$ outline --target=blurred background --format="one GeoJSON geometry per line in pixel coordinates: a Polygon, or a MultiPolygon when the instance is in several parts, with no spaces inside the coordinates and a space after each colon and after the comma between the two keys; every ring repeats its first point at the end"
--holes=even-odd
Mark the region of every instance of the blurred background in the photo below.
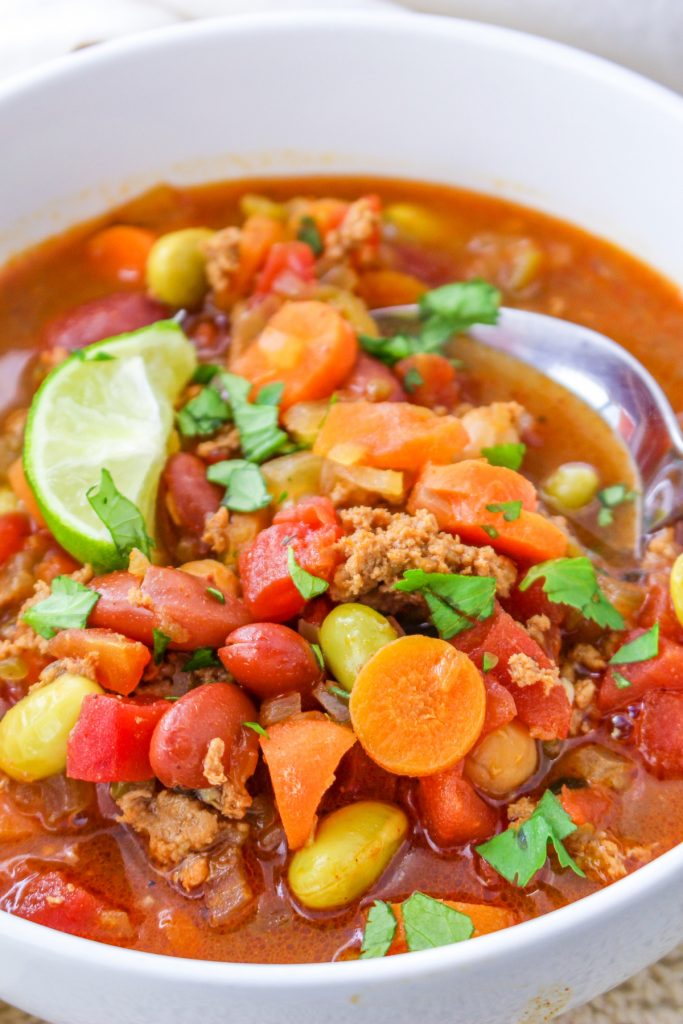
{"type": "Polygon", "coordinates": [[[683,0],[0,0],[0,79],[45,60],[98,41],[190,19],[230,14],[307,9],[376,9],[394,6],[445,14],[512,27],[559,40],[617,61],[683,93],[683,0]]]}

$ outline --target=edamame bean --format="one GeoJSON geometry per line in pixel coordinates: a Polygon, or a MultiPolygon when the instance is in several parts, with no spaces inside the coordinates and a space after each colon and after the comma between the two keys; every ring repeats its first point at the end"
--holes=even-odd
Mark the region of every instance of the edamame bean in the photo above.
{"type": "Polygon", "coordinates": [[[585,463],[574,462],[562,464],[550,475],[543,486],[544,493],[557,505],[564,508],[574,510],[582,507],[590,502],[596,495],[600,482],[597,471],[591,466],[585,463]]]}
{"type": "Polygon", "coordinates": [[[298,901],[309,909],[330,909],[347,905],[367,892],[383,873],[407,836],[408,820],[403,811],[394,805],[376,801],[362,801],[339,809],[321,821],[313,842],[296,853],[289,866],[288,879],[291,890],[298,901]]]}
{"type": "Polygon", "coordinates": [[[518,721],[514,720],[488,734],[470,753],[465,760],[465,774],[470,781],[490,795],[498,797],[506,795],[521,786],[536,770],[538,763],[538,756],[536,744],[525,725],[518,721]]]}
{"type": "Polygon", "coordinates": [[[338,604],[323,621],[320,631],[320,643],[326,663],[336,679],[344,689],[350,692],[358,672],[378,650],[397,638],[397,632],[385,617],[370,607],[355,603],[338,604]]]}
{"type": "Polygon", "coordinates": [[[86,677],[70,673],[64,673],[52,682],[31,691],[8,711],[0,722],[0,769],[17,781],[32,782],[63,771],[66,766],[68,737],[79,716],[82,703],[87,695],[104,693],[99,685],[86,677]]]}
{"type": "Polygon", "coordinates": [[[162,235],[153,243],[148,256],[146,268],[146,279],[149,292],[156,299],[175,308],[194,307],[200,303],[207,289],[206,260],[201,248],[201,243],[211,238],[214,232],[206,228],[188,228],[162,235]]]}

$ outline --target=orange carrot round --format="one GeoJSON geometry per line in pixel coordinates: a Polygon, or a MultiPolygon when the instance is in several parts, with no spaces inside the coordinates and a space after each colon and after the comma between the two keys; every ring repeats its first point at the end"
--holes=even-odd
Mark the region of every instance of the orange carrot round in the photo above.
{"type": "MultiPolygon", "coordinates": [[[[441,900],[449,907],[469,917],[474,927],[473,938],[509,927],[517,923],[518,919],[517,915],[509,908],[495,906],[488,904],[465,903],[460,901],[441,900]]],[[[391,906],[397,921],[397,927],[395,935],[387,954],[388,955],[408,952],[402,913],[402,904],[392,902],[391,906]]]]}
{"type": "Polygon", "coordinates": [[[231,370],[253,382],[256,394],[264,386],[273,382],[281,382],[285,385],[280,408],[286,409],[298,402],[327,398],[341,385],[353,368],[358,352],[358,344],[353,330],[348,322],[330,305],[316,301],[286,302],[269,321],[259,336],[233,364],[231,370]]]}
{"type": "Polygon", "coordinates": [[[147,258],[156,236],[150,231],[143,228],[127,225],[117,225],[100,230],[85,243],[88,260],[101,276],[111,281],[134,284],[144,281],[147,258]]]}
{"type": "Polygon", "coordinates": [[[445,771],[463,758],[478,740],[484,723],[486,704],[486,692],[481,674],[471,660],[445,641],[418,635],[408,635],[395,640],[378,651],[364,666],[356,678],[350,698],[350,713],[356,736],[368,755],[381,767],[394,774],[418,777],[445,771]]]}

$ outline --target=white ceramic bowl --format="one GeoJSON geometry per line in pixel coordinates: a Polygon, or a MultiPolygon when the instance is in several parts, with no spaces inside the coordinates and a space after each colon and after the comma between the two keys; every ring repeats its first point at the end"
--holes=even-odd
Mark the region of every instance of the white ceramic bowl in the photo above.
{"type": "MultiPolygon", "coordinates": [[[[191,182],[256,173],[369,172],[462,184],[522,201],[568,218],[624,245],[683,283],[683,100],[628,72],[554,44],[480,25],[398,15],[305,15],[295,18],[254,18],[197,24],[87,51],[7,86],[0,95],[0,136],[3,140],[0,257],[92,214],[162,179],[191,182]]],[[[0,914],[0,997],[59,1024],[413,1024],[418,1019],[434,1024],[538,1024],[620,982],[683,940],[683,846],[613,886],[560,911],[476,941],[388,960],[297,966],[231,965],[172,959],[98,945],[0,914]]]]}

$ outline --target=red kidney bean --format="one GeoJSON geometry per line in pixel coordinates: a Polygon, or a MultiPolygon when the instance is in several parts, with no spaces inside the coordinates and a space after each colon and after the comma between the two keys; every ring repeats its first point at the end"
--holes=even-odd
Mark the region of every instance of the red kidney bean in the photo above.
{"type": "Polygon", "coordinates": [[[351,373],[344,383],[343,387],[339,394],[340,400],[392,401],[407,401],[407,396],[399,380],[390,368],[378,360],[361,352],[351,373]]]}
{"type": "Polygon", "coordinates": [[[266,699],[291,691],[296,691],[303,695],[309,694],[323,674],[310,645],[295,631],[281,624],[263,622],[241,627],[230,634],[224,647],[219,650],[218,654],[225,667],[241,685],[261,699],[266,699]]]}
{"type": "Polygon", "coordinates": [[[222,489],[208,481],[206,477],[206,464],[198,457],[188,452],[179,452],[169,458],[163,472],[163,482],[166,492],[166,502],[171,518],[175,524],[201,538],[204,531],[206,519],[218,510],[222,496],[222,489]]]}
{"type": "Polygon", "coordinates": [[[138,329],[169,316],[167,308],[140,292],[118,292],[83,304],[55,318],[48,323],[43,336],[44,344],[49,347],[62,347],[70,350],[79,348],[112,336],[138,329]]]}

